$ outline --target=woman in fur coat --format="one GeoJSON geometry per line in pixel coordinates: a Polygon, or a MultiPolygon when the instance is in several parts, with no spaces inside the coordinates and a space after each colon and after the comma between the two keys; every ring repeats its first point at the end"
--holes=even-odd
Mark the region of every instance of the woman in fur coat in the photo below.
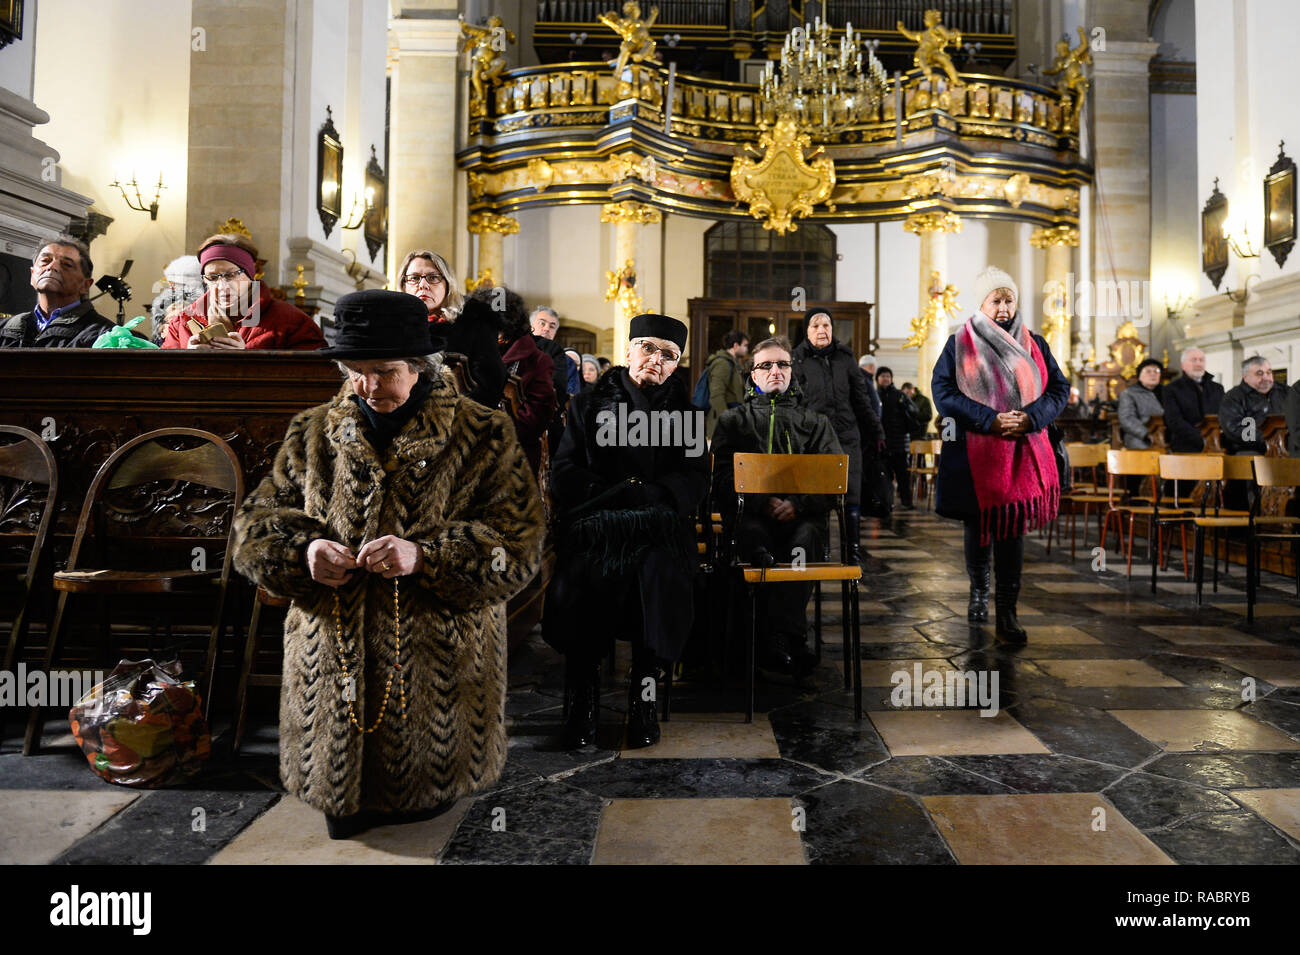
{"type": "Polygon", "coordinates": [[[527,583],[539,566],[544,525],[538,487],[506,415],[458,396],[432,351],[425,308],[412,295],[378,290],[345,295],[336,305],[334,334],[326,354],[339,360],[349,378],[333,400],[294,417],[270,473],[246,500],[235,521],[234,562],[238,571],[268,590],[293,599],[286,621],[280,716],[280,764],[285,789],[326,814],[331,837],[342,838],[371,826],[425,816],[497,781],[505,760],[506,637],[504,603],[527,583]]]}

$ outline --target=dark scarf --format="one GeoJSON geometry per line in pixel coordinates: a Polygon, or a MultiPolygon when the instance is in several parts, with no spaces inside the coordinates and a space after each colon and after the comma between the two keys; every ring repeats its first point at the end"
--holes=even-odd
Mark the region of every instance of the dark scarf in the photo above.
{"type": "Polygon", "coordinates": [[[422,406],[433,390],[433,382],[422,374],[412,389],[406,402],[392,412],[379,412],[370,407],[368,403],[358,395],[351,395],[352,400],[358,404],[370,427],[370,439],[377,452],[383,453],[408,421],[412,419],[422,406]]]}

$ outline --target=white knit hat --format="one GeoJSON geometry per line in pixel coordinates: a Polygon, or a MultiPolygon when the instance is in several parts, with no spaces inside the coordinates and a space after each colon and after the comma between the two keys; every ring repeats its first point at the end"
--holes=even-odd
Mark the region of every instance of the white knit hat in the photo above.
{"type": "Polygon", "coordinates": [[[202,272],[197,256],[191,255],[185,255],[172,260],[164,269],[164,274],[169,282],[185,285],[193,285],[200,284],[202,272]]]}
{"type": "Polygon", "coordinates": [[[990,293],[1000,288],[1010,289],[1018,305],[1019,296],[1017,284],[1008,273],[995,266],[989,266],[976,277],[974,288],[974,309],[979,310],[990,293]]]}

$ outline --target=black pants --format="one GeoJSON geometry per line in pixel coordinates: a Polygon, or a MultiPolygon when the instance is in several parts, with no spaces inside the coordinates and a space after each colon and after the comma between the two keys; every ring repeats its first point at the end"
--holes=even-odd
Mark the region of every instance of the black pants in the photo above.
{"type": "Polygon", "coordinates": [[[995,572],[998,589],[1013,587],[1018,594],[1024,558],[1024,537],[1018,536],[980,546],[980,529],[978,521],[967,521],[964,525],[964,551],[969,575],[974,579],[978,575],[982,575],[982,581],[988,581],[990,565],[995,572]]]}
{"type": "Polygon", "coordinates": [[[912,494],[912,489],[909,466],[910,462],[910,454],[906,451],[888,451],[883,460],[887,472],[897,485],[898,502],[903,506],[908,507],[913,505],[912,494]]]}
{"type": "MultiPolygon", "coordinates": [[[[822,561],[826,545],[826,534],[822,520],[805,520],[797,518],[785,522],[746,514],[737,528],[737,544],[741,559],[748,561],[759,547],[764,547],[780,562],[790,562],[796,558],[795,549],[801,548],[804,562],[822,561]]],[[[806,608],[812,593],[813,582],[804,582],[760,585],[757,589],[757,631],[760,637],[780,635],[802,643],[807,629],[806,608]]]]}

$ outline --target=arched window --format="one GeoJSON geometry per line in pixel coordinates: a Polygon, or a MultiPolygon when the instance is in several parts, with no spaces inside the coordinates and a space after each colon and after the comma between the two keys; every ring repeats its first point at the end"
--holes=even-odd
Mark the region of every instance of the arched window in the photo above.
{"type": "Polygon", "coordinates": [[[756,222],[723,221],[710,228],[705,235],[705,282],[708,298],[769,301],[792,298],[795,288],[803,288],[806,301],[835,301],[836,236],[824,225],[806,222],[800,224],[797,231],[782,236],[756,222]]]}

